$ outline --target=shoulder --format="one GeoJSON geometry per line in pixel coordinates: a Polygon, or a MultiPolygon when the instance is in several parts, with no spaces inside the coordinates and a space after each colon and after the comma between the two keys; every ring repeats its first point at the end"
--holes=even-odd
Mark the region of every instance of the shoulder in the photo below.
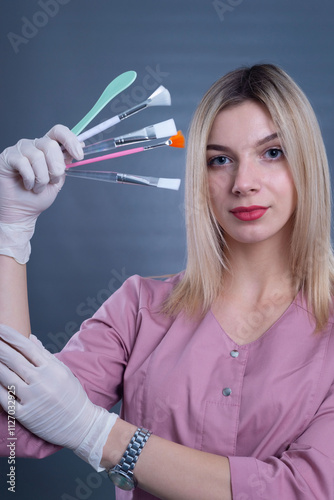
{"type": "Polygon", "coordinates": [[[175,275],[156,277],[146,277],[146,278],[136,275],[131,278],[127,286],[133,287],[137,290],[139,302],[139,308],[143,307],[152,308],[164,301],[172,291],[174,287],[178,284],[182,277],[183,273],[179,273],[175,275]]]}
{"type": "Polygon", "coordinates": [[[118,312],[131,309],[135,312],[145,308],[153,311],[158,309],[168,296],[176,285],[182,278],[183,272],[173,275],[153,277],[143,277],[138,275],[134,275],[125,280],[121,287],[108,298],[101,308],[108,310],[117,308],[118,312]]]}
{"type": "MultiPolygon", "coordinates": [[[[292,312],[297,321],[306,322],[315,328],[316,323],[316,319],[311,309],[308,305],[306,298],[299,292],[294,302],[295,307],[292,312]]],[[[334,332],[334,297],[332,297],[330,303],[329,313],[328,320],[325,327],[318,333],[329,333],[334,332]]]]}

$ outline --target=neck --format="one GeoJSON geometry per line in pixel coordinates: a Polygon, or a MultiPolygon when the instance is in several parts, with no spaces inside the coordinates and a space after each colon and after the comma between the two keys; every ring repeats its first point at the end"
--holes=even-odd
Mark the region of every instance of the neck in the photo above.
{"type": "Polygon", "coordinates": [[[289,259],[289,245],[286,240],[280,243],[265,241],[257,243],[247,244],[241,244],[234,242],[228,242],[229,252],[228,258],[229,258],[231,272],[226,272],[224,279],[224,289],[230,297],[231,294],[246,298],[244,299],[257,301],[265,297],[274,293],[282,293],[286,296],[288,300],[293,297],[293,287],[290,270],[289,259]]]}

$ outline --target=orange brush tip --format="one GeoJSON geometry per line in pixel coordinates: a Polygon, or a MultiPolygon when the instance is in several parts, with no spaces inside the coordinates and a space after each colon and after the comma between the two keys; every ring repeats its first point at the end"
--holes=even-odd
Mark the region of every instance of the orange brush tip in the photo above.
{"type": "Polygon", "coordinates": [[[169,140],[172,141],[170,145],[169,143],[170,146],[180,148],[184,148],[185,146],[185,139],[181,131],[179,130],[176,135],[172,136],[169,140]]]}

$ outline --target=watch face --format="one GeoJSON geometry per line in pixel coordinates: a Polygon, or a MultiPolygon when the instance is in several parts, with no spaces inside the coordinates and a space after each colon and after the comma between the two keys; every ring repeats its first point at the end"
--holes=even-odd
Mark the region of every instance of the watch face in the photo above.
{"type": "Polygon", "coordinates": [[[130,490],[134,489],[135,485],[134,480],[127,476],[124,472],[111,470],[108,474],[113,483],[119,488],[125,490],[130,490]]]}

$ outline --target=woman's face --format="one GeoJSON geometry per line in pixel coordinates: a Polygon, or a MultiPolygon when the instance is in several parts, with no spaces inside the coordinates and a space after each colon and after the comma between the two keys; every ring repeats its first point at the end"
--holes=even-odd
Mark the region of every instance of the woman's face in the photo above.
{"type": "Polygon", "coordinates": [[[276,238],[286,239],[290,234],[291,229],[288,223],[296,207],[296,193],[293,180],[287,160],[284,156],[276,128],[267,109],[259,103],[250,100],[240,104],[223,110],[217,115],[208,139],[207,152],[208,177],[212,207],[216,218],[223,229],[227,243],[255,243],[276,238]]]}

